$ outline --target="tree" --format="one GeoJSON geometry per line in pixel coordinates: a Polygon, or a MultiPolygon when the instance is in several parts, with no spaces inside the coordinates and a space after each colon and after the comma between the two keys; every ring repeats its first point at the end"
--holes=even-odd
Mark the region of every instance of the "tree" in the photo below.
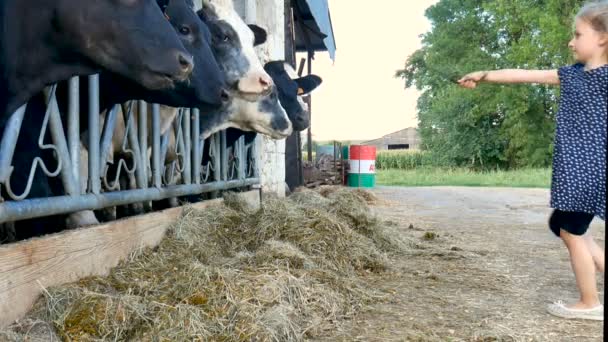
{"type": "Polygon", "coordinates": [[[470,71],[506,68],[556,68],[573,62],[567,45],[571,32],[573,16],[583,2],[578,0],[442,0],[426,10],[426,17],[431,21],[432,29],[423,36],[423,47],[409,57],[403,70],[397,71],[396,76],[404,79],[406,87],[417,87],[422,93],[418,101],[419,128],[424,148],[438,155],[446,164],[490,168],[498,167],[545,166],[551,162],[555,118],[559,88],[536,85],[495,85],[483,84],[473,91],[460,88],[453,82],[470,71]]]}

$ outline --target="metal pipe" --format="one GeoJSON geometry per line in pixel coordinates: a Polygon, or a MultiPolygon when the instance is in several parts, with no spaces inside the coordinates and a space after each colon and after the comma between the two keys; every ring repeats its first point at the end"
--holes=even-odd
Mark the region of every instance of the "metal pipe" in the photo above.
{"type": "Polygon", "coordinates": [[[183,175],[184,184],[192,184],[192,174],[191,161],[193,160],[191,150],[192,146],[190,121],[190,117],[191,109],[183,109],[182,114],[182,130],[184,133],[184,144],[185,142],[183,153],[184,156],[183,175]]]}
{"type": "Polygon", "coordinates": [[[6,183],[9,177],[13,156],[17,142],[27,105],[27,103],[16,110],[10,117],[5,127],[0,144],[0,184],[6,183]]]}
{"type": "Polygon", "coordinates": [[[74,76],[69,81],[69,95],[68,118],[68,141],[70,154],[71,158],[72,172],[75,182],[77,194],[86,192],[86,189],[80,189],[80,154],[81,150],[80,135],[80,105],[79,101],[80,97],[79,86],[79,76],[74,76]]]}
{"type": "Polygon", "coordinates": [[[116,123],[117,116],[117,112],[120,106],[121,105],[116,104],[108,111],[107,111],[104,123],[104,126],[101,138],[101,146],[100,151],[101,155],[100,160],[100,164],[105,170],[105,165],[107,161],[110,150],[112,145],[113,135],[116,123]]]}
{"type": "Polygon", "coordinates": [[[191,135],[193,148],[192,149],[192,161],[193,159],[192,168],[192,176],[194,180],[194,184],[200,184],[201,178],[201,170],[200,172],[201,164],[201,158],[202,154],[201,150],[199,133],[200,127],[200,113],[199,109],[194,108],[192,111],[192,133],[191,135]]]}
{"type": "Polygon", "coordinates": [[[145,178],[144,168],[142,165],[141,161],[143,159],[141,154],[147,152],[141,150],[139,145],[137,133],[134,116],[133,107],[134,102],[132,100],[127,107],[128,110],[126,114],[123,109],[124,120],[128,133],[127,133],[129,145],[132,152],[135,166],[135,171],[136,183],[138,188],[146,188],[148,183],[147,178],[145,178]]]}
{"type": "Polygon", "coordinates": [[[219,132],[220,136],[220,146],[221,164],[220,168],[222,177],[221,180],[223,181],[227,181],[228,179],[228,154],[226,136],[226,130],[219,132]]]}
{"type": "Polygon", "coordinates": [[[138,108],[139,112],[138,119],[139,146],[141,154],[140,166],[146,186],[142,188],[146,188],[148,183],[148,171],[149,167],[148,148],[148,136],[147,129],[148,131],[147,120],[147,103],[139,99],[138,104],[138,108]]]}
{"type": "Polygon", "coordinates": [[[155,187],[160,188],[162,184],[161,174],[160,155],[160,108],[158,104],[152,104],[152,134],[153,138],[152,155],[152,168],[154,184],[155,187]]]}
{"type": "Polygon", "coordinates": [[[160,155],[161,166],[165,165],[166,156],[168,151],[169,145],[170,136],[171,132],[171,128],[161,136],[161,140],[160,155]]]}
{"type": "Polygon", "coordinates": [[[55,156],[61,160],[61,177],[66,193],[72,196],[76,196],[80,195],[79,186],[75,177],[72,173],[72,169],[69,150],[60,115],[56,97],[56,85],[51,87],[50,92],[45,91],[44,93],[47,100],[47,111],[50,111],[49,123],[52,140],[57,150],[57,156],[55,156]]]}
{"type": "Polygon", "coordinates": [[[82,195],[77,198],[66,196],[47,198],[28,199],[21,201],[11,201],[0,203],[0,223],[8,222],[50,215],[55,215],[86,210],[94,210],[108,207],[153,200],[154,201],[172,197],[177,197],[250,186],[259,183],[259,179],[252,178],[244,180],[237,180],[226,182],[217,182],[195,185],[177,185],[160,189],[154,188],[102,193],[97,195],[93,194],[82,195]]]}
{"type": "Polygon", "coordinates": [[[89,111],[88,115],[89,151],[89,180],[90,188],[93,194],[99,194],[101,190],[101,185],[99,161],[100,138],[99,123],[100,118],[99,101],[99,75],[88,75],[89,87],[89,111]]]}
{"type": "Polygon", "coordinates": [[[222,155],[226,153],[225,148],[222,152],[221,145],[221,135],[218,131],[218,133],[214,134],[212,139],[209,140],[210,146],[210,153],[212,148],[214,149],[213,161],[214,171],[214,181],[222,181],[222,172],[221,174],[222,166],[222,155]],[[211,144],[214,145],[215,146],[211,146],[211,144]]]}
{"type": "Polygon", "coordinates": [[[238,140],[235,145],[236,152],[234,157],[237,158],[237,175],[238,179],[246,179],[246,163],[247,165],[246,156],[245,140],[244,136],[240,136],[238,140]]]}

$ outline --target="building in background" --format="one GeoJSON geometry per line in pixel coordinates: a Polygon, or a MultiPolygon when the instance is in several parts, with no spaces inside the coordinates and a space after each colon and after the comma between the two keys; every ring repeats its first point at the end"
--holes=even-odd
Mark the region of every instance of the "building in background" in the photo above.
{"type": "Polygon", "coordinates": [[[376,146],[377,150],[416,150],[420,148],[420,137],[417,129],[413,127],[410,127],[405,129],[394,132],[386,135],[380,138],[360,143],[364,145],[376,146]]]}

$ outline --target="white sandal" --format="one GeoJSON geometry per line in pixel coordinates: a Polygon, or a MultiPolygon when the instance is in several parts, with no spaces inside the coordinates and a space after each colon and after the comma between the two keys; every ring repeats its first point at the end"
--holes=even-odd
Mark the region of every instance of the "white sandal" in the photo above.
{"type": "Polygon", "coordinates": [[[603,311],[603,305],[599,305],[593,308],[589,309],[574,309],[566,307],[562,301],[558,301],[548,305],[547,310],[549,314],[559,317],[569,319],[581,319],[602,321],[604,320],[603,311]]]}

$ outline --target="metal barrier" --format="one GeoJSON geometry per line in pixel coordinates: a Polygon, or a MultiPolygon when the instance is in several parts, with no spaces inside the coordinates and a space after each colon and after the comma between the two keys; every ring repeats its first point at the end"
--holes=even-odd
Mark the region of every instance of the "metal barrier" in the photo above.
{"type": "Polygon", "coordinates": [[[205,140],[201,139],[199,132],[200,114],[198,109],[181,108],[171,128],[175,137],[174,153],[178,158],[165,166],[164,160],[168,152],[170,136],[168,132],[161,136],[160,127],[160,110],[158,104],[152,105],[152,112],[149,116],[144,101],[139,101],[137,123],[133,114],[133,100],[122,107],[125,128],[121,149],[123,154],[130,156],[131,167],[124,158],[117,161],[117,171],[113,178],[108,179],[108,163],[119,104],[107,112],[103,127],[100,132],[99,87],[98,75],[88,76],[89,89],[88,128],[88,183],[85,189],[81,189],[80,164],[81,135],[80,130],[79,77],[69,79],[69,102],[67,116],[67,137],[64,131],[56,96],[56,85],[45,89],[46,111],[38,142],[39,149],[53,151],[57,159],[57,168],[50,171],[41,158],[35,158],[29,171],[28,181],[23,194],[14,194],[11,186],[12,162],[19,134],[28,104],[23,105],[9,118],[0,142],[0,190],[4,189],[0,194],[0,223],[58,214],[64,214],[84,210],[92,210],[115,206],[245,187],[259,184],[255,146],[255,142],[245,146],[244,138],[240,138],[233,146],[227,146],[225,132],[220,132],[205,140]],[[41,169],[47,177],[61,177],[65,195],[48,198],[28,198],[37,168],[41,169]],[[119,188],[119,176],[125,172],[136,179],[136,189],[115,191],[119,188]],[[152,142],[150,159],[148,155],[148,122],[151,118],[152,142]],[[210,144],[208,161],[203,165],[203,150],[206,143],[210,144]],[[52,144],[44,144],[47,127],[51,132],[52,144]],[[2,193],[8,194],[8,198],[1,198],[2,193]]]}

